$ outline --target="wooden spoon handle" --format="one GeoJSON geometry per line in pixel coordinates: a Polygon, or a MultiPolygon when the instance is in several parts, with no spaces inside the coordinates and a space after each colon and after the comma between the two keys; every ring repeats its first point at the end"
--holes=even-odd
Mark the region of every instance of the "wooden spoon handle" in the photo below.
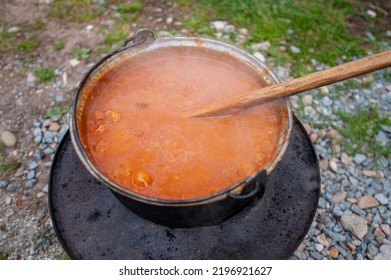
{"type": "Polygon", "coordinates": [[[333,67],[298,78],[293,80],[259,89],[240,95],[233,96],[213,103],[191,109],[186,113],[187,117],[208,117],[228,114],[236,111],[240,109],[244,109],[259,105],[279,98],[293,95],[305,91],[348,79],[371,72],[391,66],[391,50],[372,55],[350,62],[333,67]]]}

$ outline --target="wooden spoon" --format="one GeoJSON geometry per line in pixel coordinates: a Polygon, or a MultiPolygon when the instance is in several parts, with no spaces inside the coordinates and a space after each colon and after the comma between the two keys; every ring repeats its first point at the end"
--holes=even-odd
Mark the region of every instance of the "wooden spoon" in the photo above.
{"type": "Polygon", "coordinates": [[[361,75],[391,66],[391,50],[372,55],[350,62],[333,67],[298,78],[287,82],[276,84],[249,92],[241,95],[237,95],[217,101],[218,102],[192,108],[185,113],[187,117],[209,117],[225,115],[234,113],[240,110],[245,109],[265,103],[282,97],[286,97],[326,85],[345,80],[361,75]]]}

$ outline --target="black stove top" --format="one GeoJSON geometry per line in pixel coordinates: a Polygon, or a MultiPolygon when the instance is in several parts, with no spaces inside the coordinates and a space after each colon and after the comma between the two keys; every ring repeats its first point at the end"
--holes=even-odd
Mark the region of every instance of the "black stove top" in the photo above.
{"type": "Polygon", "coordinates": [[[138,216],[130,211],[117,200],[108,188],[92,177],[84,167],[78,158],[73,147],[68,133],[61,142],[53,161],[49,185],[49,199],[52,221],[58,237],[66,252],[74,259],[288,259],[305,236],[315,215],[320,191],[320,173],[316,154],[305,130],[297,118],[295,118],[289,146],[282,160],[273,172],[268,177],[264,195],[235,216],[219,225],[186,229],[170,228],[155,224],[138,216]]]}

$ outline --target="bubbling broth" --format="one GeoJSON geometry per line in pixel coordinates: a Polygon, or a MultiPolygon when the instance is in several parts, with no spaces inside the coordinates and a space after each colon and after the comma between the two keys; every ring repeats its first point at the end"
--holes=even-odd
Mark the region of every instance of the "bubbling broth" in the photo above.
{"type": "Polygon", "coordinates": [[[266,86],[265,79],[244,63],[226,54],[219,53],[201,48],[171,47],[132,56],[126,56],[98,73],[95,78],[82,87],[83,105],[77,114],[77,124],[81,141],[90,159],[100,172],[122,187],[147,196],[163,199],[188,199],[202,197],[224,189],[263,168],[273,157],[278,145],[281,129],[287,116],[282,111],[284,101],[280,100],[243,111],[229,117],[207,118],[186,118],[183,113],[185,109],[217,100],[221,98],[266,86]]]}

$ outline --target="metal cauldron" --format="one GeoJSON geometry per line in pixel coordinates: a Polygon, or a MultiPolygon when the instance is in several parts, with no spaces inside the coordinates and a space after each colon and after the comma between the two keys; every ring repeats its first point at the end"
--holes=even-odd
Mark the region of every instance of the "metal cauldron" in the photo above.
{"type": "MultiPolygon", "coordinates": [[[[161,48],[202,47],[217,52],[222,52],[231,56],[252,68],[270,84],[279,82],[278,78],[264,64],[248,53],[231,45],[211,39],[180,37],[167,37],[155,39],[153,32],[145,28],[136,32],[133,37],[126,40],[124,46],[101,59],[86,74],[81,82],[73,102],[70,117],[70,131],[73,145],[83,164],[92,175],[106,185],[119,200],[132,211],[153,222],[172,227],[193,227],[217,224],[227,219],[248,205],[255,199],[262,197],[267,176],[276,166],[285,152],[288,145],[288,141],[291,131],[293,119],[290,103],[287,99],[283,100],[287,116],[286,121],[281,131],[278,149],[273,158],[265,168],[221,191],[200,198],[179,200],[166,200],[145,196],[122,187],[108,178],[95,167],[82,145],[78,129],[78,121],[80,121],[86,98],[83,94],[83,88],[104,68],[125,57],[137,57],[137,54],[151,51],[161,48]]],[[[192,181],[189,177],[189,186],[192,181]]]]}

